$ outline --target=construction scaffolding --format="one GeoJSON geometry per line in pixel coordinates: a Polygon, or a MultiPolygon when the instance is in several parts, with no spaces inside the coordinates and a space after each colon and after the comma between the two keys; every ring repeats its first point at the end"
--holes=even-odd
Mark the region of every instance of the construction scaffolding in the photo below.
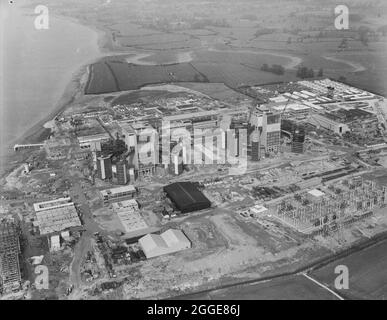
{"type": "Polygon", "coordinates": [[[328,193],[316,201],[290,201],[293,199],[284,200],[277,206],[276,215],[281,221],[295,228],[302,233],[310,234],[316,231],[328,230],[332,231],[342,231],[342,227],[347,224],[370,214],[375,209],[383,207],[387,204],[387,187],[378,187],[374,181],[360,179],[357,178],[340,185],[343,189],[337,188],[332,185],[327,188],[328,193]]]}
{"type": "Polygon", "coordinates": [[[20,289],[21,281],[19,258],[20,251],[19,234],[18,230],[16,226],[13,222],[1,222],[0,225],[0,293],[6,293],[11,291],[15,291],[20,289]]]}

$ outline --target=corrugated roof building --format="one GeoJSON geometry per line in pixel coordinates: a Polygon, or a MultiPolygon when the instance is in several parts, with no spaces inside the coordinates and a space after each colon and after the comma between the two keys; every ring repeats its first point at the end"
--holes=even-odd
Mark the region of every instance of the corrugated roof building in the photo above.
{"type": "Polygon", "coordinates": [[[145,255],[148,259],[154,257],[172,253],[187,249],[191,247],[191,241],[186,237],[182,231],[174,229],[170,229],[159,235],[155,234],[149,234],[139,239],[139,243],[145,255]]]}
{"type": "Polygon", "coordinates": [[[184,213],[205,209],[210,207],[211,203],[205,196],[193,183],[189,182],[176,182],[164,187],[164,191],[167,195],[181,212],[184,213]]]}

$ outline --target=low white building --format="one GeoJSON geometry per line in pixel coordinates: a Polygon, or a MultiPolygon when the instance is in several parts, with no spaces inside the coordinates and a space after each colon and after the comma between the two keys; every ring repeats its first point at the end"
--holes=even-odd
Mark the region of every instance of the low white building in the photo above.
{"type": "Polygon", "coordinates": [[[190,248],[191,244],[190,240],[186,237],[182,231],[174,229],[170,229],[159,235],[155,234],[149,234],[139,239],[139,243],[144,253],[148,259],[154,257],[172,253],[190,248]]]}
{"type": "Polygon", "coordinates": [[[261,215],[267,212],[268,210],[267,208],[261,205],[256,205],[250,208],[250,212],[254,214],[255,215],[261,215]]]}
{"type": "Polygon", "coordinates": [[[54,235],[50,237],[50,251],[54,252],[55,251],[59,251],[61,248],[60,240],[60,236],[58,235],[54,235]]]}
{"type": "Polygon", "coordinates": [[[325,194],[325,193],[317,189],[313,189],[313,190],[308,191],[308,193],[311,199],[316,199],[314,200],[321,199],[325,194]]]}

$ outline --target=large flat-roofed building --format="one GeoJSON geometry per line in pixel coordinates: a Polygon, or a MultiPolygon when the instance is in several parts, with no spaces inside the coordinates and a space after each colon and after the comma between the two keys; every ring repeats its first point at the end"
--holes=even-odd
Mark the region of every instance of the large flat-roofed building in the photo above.
{"type": "Polygon", "coordinates": [[[308,122],[311,124],[317,127],[321,127],[325,129],[329,130],[337,134],[341,135],[351,130],[350,129],[345,123],[340,122],[338,118],[334,117],[327,113],[323,114],[320,114],[314,113],[309,115],[308,122]]]}
{"type": "Polygon", "coordinates": [[[122,198],[133,197],[136,193],[136,188],[132,185],[128,185],[126,186],[118,187],[109,189],[101,190],[100,192],[102,196],[105,203],[110,201],[113,200],[124,199],[122,198]]]}
{"type": "Polygon", "coordinates": [[[138,202],[134,199],[122,201],[121,202],[113,203],[113,209],[119,218],[124,228],[126,233],[137,232],[148,228],[148,226],[143,218],[139,212],[138,202]]]}
{"type": "Polygon", "coordinates": [[[108,133],[99,133],[101,134],[97,134],[85,136],[79,136],[78,138],[78,142],[81,148],[91,148],[94,146],[99,152],[101,149],[101,143],[110,141],[110,137],[108,133]]]}
{"type": "Polygon", "coordinates": [[[150,258],[172,253],[187,249],[191,247],[191,241],[186,237],[182,231],[174,229],[170,229],[159,235],[155,234],[149,234],[143,237],[138,241],[145,255],[148,259],[150,258]]]}
{"type": "Polygon", "coordinates": [[[20,264],[19,260],[20,248],[18,232],[16,227],[13,222],[1,222],[0,225],[0,293],[4,293],[20,289],[21,281],[20,264]]]}
{"type": "Polygon", "coordinates": [[[220,110],[212,110],[208,111],[204,111],[189,113],[184,113],[176,115],[167,116],[163,117],[163,121],[169,122],[182,121],[188,120],[191,121],[195,122],[207,120],[212,120],[216,119],[221,112],[220,110]]]}
{"type": "Polygon", "coordinates": [[[81,222],[73,202],[72,203],[70,198],[61,198],[59,199],[53,200],[45,202],[35,203],[34,206],[37,218],[36,224],[39,228],[40,234],[43,235],[51,234],[75,227],[81,227],[81,222]]]}
{"type": "Polygon", "coordinates": [[[182,213],[187,213],[204,209],[211,207],[211,203],[201,191],[197,189],[194,183],[188,182],[176,182],[164,187],[164,191],[171,200],[175,205],[178,210],[182,213]]]}

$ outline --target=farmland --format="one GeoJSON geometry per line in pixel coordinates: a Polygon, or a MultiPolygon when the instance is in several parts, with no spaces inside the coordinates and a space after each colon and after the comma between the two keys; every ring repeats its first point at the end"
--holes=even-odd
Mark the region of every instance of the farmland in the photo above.
{"type": "Polygon", "coordinates": [[[147,84],[155,83],[174,82],[208,82],[207,78],[199,72],[189,63],[151,66],[130,64],[124,61],[112,59],[98,62],[92,65],[89,81],[85,89],[85,94],[95,94],[119,91],[133,90],[141,87],[147,84]]]}
{"type": "Polygon", "coordinates": [[[184,299],[197,300],[280,300],[332,300],[336,298],[331,294],[304,277],[300,275],[260,283],[233,287],[214,291],[208,293],[187,295],[183,297],[184,299]]]}
{"type": "Polygon", "coordinates": [[[320,281],[332,287],[337,274],[334,273],[334,270],[337,265],[344,265],[348,267],[349,273],[349,289],[345,291],[348,296],[358,299],[385,299],[387,295],[387,276],[386,272],[387,266],[387,261],[385,253],[387,246],[387,242],[381,242],[381,243],[362,251],[356,253],[348,257],[330,264],[314,272],[314,277],[320,281]],[[367,261],[367,263],[362,263],[363,261],[367,261]]]}
{"type": "MultiPolygon", "coordinates": [[[[209,51],[202,51],[195,54],[191,63],[154,64],[160,61],[167,61],[173,59],[179,59],[179,54],[169,54],[165,53],[160,57],[149,56],[145,54],[139,55],[143,64],[138,64],[128,63],[123,57],[113,57],[105,58],[91,66],[91,71],[88,84],[85,90],[85,94],[94,94],[137,89],[148,84],[178,82],[206,82],[223,83],[230,87],[235,88],[243,84],[255,84],[291,80],[295,79],[294,74],[289,73],[285,76],[279,76],[259,70],[261,65],[265,63],[272,64],[282,64],[286,65],[291,59],[282,56],[247,52],[245,53],[229,51],[225,52],[209,51]]],[[[132,55],[128,60],[136,60],[132,55]]]]}
{"type": "Polygon", "coordinates": [[[382,94],[386,92],[386,78],[387,64],[385,58],[387,51],[386,17],[387,13],[387,4],[376,0],[368,4],[355,0],[349,2],[351,12],[349,30],[335,30],[334,25],[334,7],[338,4],[333,1],[326,2],[294,0],[275,0],[271,2],[245,0],[237,1],[184,1],[172,0],[165,2],[150,0],[145,2],[117,0],[108,5],[100,4],[95,7],[92,0],[79,1],[71,0],[64,5],[61,0],[54,0],[49,3],[58,14],[75,18],[102,31],[104,35],[100,42],[101,47],[109,56],[104,65],[98,62],[91,67],[89,83],[84,92],[94,94],[135,89],[147,84],[184,81],[206,82],[224,82],[227,86],[234,87],[244,84],[261,84],[267,82],[289,81],[296,80],[296,70],[301,64],[316,71],[323,69],[325,76],[333,78],[345,77],[348,83],[382,94]],[[283,76],[260,71],[260,67],[264,64],[281,64],[285,69],[283,76]],[[150,67],[129,66],[120,58],[127,54],[131,63],[150,67]],[[365,43],[361,40],[361,29],[367,30],[368,39],[365,43]],[[179,75],[175,79],[169,75],[169,68],[179,75]],[[178,63],[181,65],[167,67],[158,65],[178,63]]]}

